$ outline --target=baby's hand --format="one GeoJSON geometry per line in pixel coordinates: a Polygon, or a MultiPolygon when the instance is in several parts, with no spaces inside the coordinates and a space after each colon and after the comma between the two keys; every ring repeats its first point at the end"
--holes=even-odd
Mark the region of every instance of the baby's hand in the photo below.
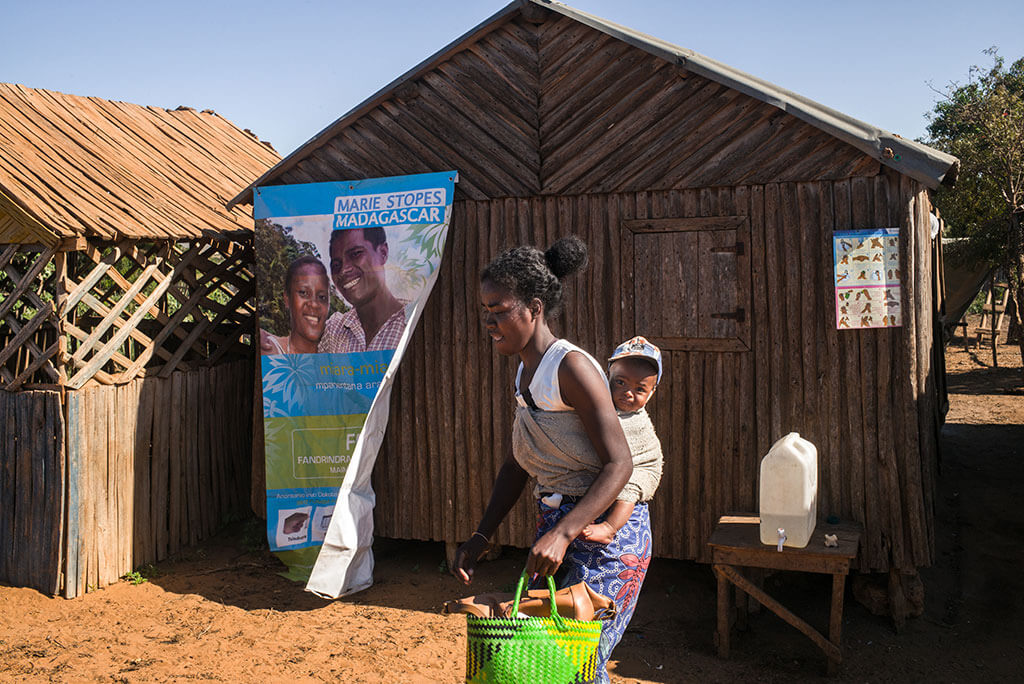
{"type": "Polygon", "coordinates": [[[613,541],[616,531],[606,520],[601,522],[589,524],[582,531],[581,536],[584,540],[607,545],[613,541]]]}

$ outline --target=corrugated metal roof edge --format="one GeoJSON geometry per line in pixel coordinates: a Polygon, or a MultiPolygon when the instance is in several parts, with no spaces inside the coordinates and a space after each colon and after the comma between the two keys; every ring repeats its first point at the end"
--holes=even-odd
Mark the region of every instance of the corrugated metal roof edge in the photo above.
{"type": "Polygon", "coordinates": [[[695,52],[586,13],[553,0],[527,0],[573,19],[678,65],[697,74],[779,108],[853,146],[884,164],[934,189],[943,183],[951,184],[955,181],[960,161],[953,156],[871,125],[764,80],[695,52]]]}
{"type": "Polygon", "coordinates": [[[267,183],[302,160],[307,154],[325,143],[350,122],[385,99],[402,84],[426,72],[464,42],[481,38],[528,3],[556,12],[700,75],[776,107],[836,137],[901,173],[921,182],[931,189],[954,182],[959,168],[959,160],[951,155],[868,124],[764,80],[687,49],[600,18],[553,0],[515,0],[507,6],[393,81],[322,130],[279,162],[241,192],[226,205],[229,210],[239,203],[251,203],[253,188],[267,183]]]}

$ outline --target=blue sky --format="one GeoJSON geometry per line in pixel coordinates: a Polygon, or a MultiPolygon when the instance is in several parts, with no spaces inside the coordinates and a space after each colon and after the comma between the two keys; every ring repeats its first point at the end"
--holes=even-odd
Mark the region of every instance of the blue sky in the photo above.
{"type": "MultiPolygon", "coordinates": [[[[174,3],[3,0],[4,45],[0,53],[0,81],[170,108],[182,105],[214,110],[269,142],[284,156],[392,80],[507,5],[503,0],[413,2],[406,0],[360,2],[315,0],[231,2],[183,0],[174,3]]],[[[922,136],[937,96],[930,87],[965,80],[971,64],[990,64],[982,50],[995,45],[1008,60],[1024,56],[1024,3],[1019,0],[978,0],[957,3],[916,0],[884,2],[697,2],[657,0],[574,0],[572,6],[712,57],[875,125],[911,138],[922,136]]]]}

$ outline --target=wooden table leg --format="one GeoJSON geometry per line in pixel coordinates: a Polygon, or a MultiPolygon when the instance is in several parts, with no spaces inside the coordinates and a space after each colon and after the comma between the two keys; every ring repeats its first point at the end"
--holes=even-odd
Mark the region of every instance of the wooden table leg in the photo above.
{"type": "Polygon", "coordinates": [[[748,629],[747,621],[748,606],[749,600],[747,595],[739,586],[734,587],[735,626],[738,631],[743,632],[748,629]]]}
{"type": "Polygon", "coordinates": [[[842,619],[846,573],[834,573],[833,578],[832,595],[830,615],[829,640],[836,648],[836,655],[828,658],[828,675],[835,674],[841,661],[841,653],[840,648],[842,625],[842,619]]]}
{"type": "Polygon", "coordinates": [[[715,564],[714,568],[717,580],[717,621],[716,644],[719,657],[727,658],[729,654],[729,604],[730,582],[720,570],[720,566],[715,564]]]}
{"type": "MultiPolygon", "coordinates": [[[[838,663],[841,658],[838,646],[832,642],[764,591],[756,586],[744,577],[732,566],[722,564],[714,566],[716,574],[744,590],[748,596],[761,603],[789,624],[798,629],[814,642],[831,660],[833,659],[838,663]]],[[[719,583],[720,611],[719,616],[721,620],[721,598],[723,590],[719,583]]],[[[724,594],[729,595],[727,586],[724,594]]]]}

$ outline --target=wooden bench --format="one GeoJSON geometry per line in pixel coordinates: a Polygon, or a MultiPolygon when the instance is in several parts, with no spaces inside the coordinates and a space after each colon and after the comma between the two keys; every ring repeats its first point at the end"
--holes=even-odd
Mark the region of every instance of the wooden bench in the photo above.
{"type": "MultiPolygon", "coordinates": [[[[862,529],[859,524],[851,522],[832,524],[819,520],[809,543],[804,549],[784,547],[780,553],[775,545],[763,545],[760,540],[758,515],[745,513],[733,513],[720,518],[708,542],[717,581],[717,623],[715,639],[719,656],[728,657],[732,621],[729,614],[731,585],[736,588],[738,597],[744,593],[757,601],[804,634],[824,652],[828,660],[828,673],[833,674],[841,662],[841,630],[846,577],[852,560],[856,557],[862,529]],[[832,574],[832,587],[828,639],[742,574],[742,568],[755,568],[832,574]],[[825,533],[837,535],[837,546],[827,548],[824,544],[825,533]]],[[[745,621],[745,613],[738,618],[745,621]]]]}

